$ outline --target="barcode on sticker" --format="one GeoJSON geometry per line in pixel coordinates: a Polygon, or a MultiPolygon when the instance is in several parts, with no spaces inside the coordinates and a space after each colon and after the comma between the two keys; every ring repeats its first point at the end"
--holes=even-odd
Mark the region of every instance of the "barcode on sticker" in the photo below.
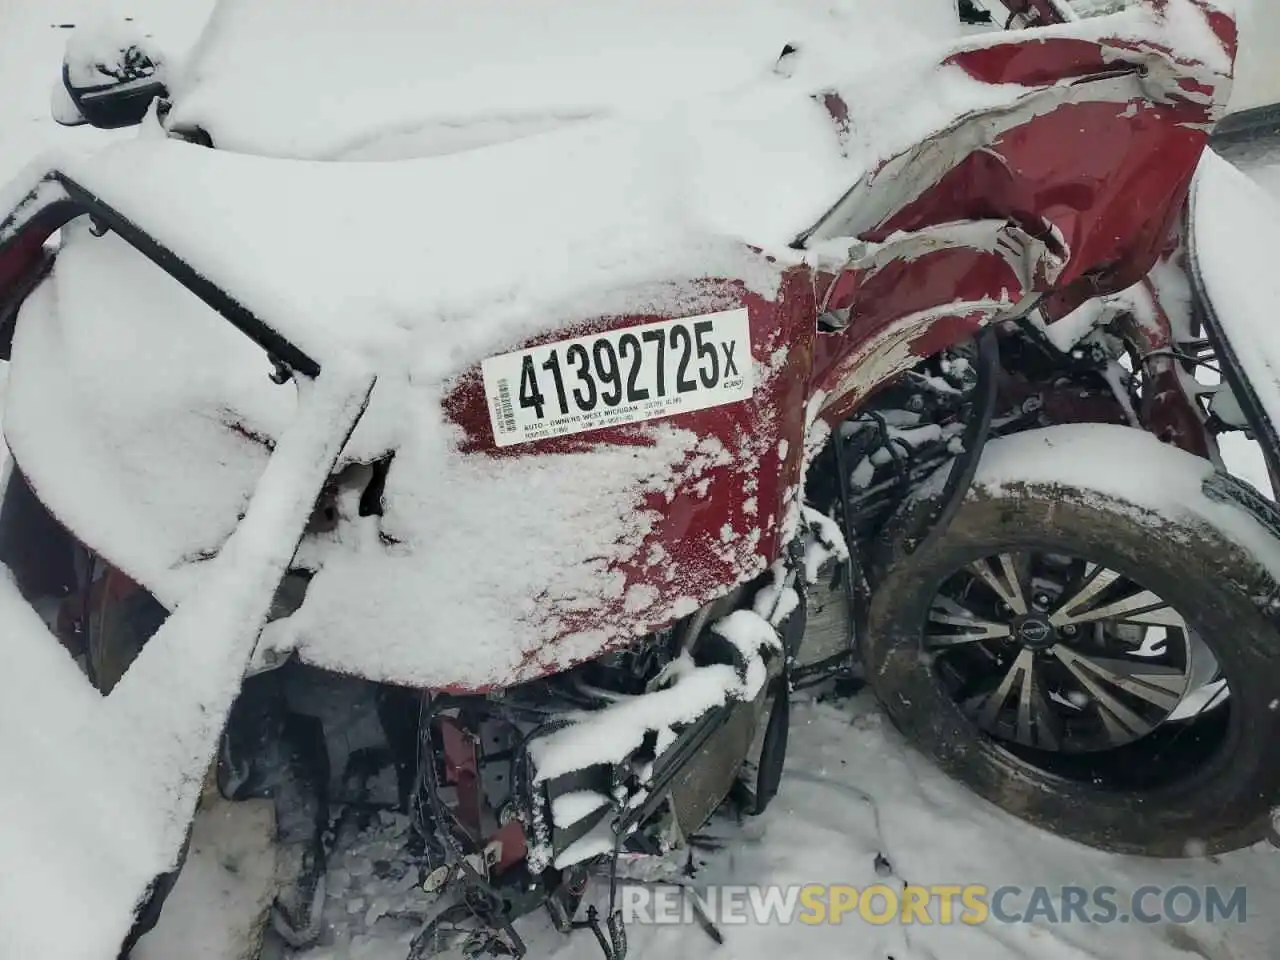
{"type": "Polygon", "coordinates": [[[498,381],[498,387],[499,407],[503,432],[514,432],[516,428],[516,420],[508,380],[504,379],[498,381]]]}

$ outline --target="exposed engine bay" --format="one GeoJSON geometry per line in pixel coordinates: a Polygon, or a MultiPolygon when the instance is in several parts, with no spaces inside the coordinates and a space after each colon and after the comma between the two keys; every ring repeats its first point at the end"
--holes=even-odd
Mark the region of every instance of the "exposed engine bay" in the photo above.
{"type": "MultiPolygon", "coordinates": [[[[292,807],[281,820],[302,850],[294,913],[278,902],[274,925],[285,939],[301,947],[315,936],[330,812],[342,804],[408,811],[421,890],[458,901],[425,928],[410,956],[430,956],[449,945],[471,952],[520,955],[524,949],[511,921],[544,905],[562,931],[589,927],[613,958],[626,954],[625,935],[615,912],[575,919],[592,875],[614,878],[664,861],[683,848],[729,795],[747,812],[761,813],[778,790],[787,743],[789,665],[794,664],[805,626],[795,579],[804,572],[780,563],[757,584],[736,591],[682,624],[566,673],[513,688],[496,697],[419,693],[352,681],[307,676],[321,671],[290,664],[251,679],[233,715],[218,769],[222,792],[241,798],[267,793],[292,807]],[[362,710],[375,722],[374,745],[355,750],[338,717],[358,714],[362,710]],[[346,747],[341,774],[331,764],[346,747]],[[316,702],[317,680],[329,699],[316,702]]],[[[843,557],[843,544],[819,537],[834,528],[815,519],[809,553],[823,559],[843,557]]]]}

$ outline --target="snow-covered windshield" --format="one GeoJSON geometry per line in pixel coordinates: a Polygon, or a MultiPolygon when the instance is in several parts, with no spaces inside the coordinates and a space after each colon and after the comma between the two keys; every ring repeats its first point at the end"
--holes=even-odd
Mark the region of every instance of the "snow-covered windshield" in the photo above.
{"type": "Polygon", "coordinates": [[[463,4],[407,4],[393,0],[317,5],[298,0],[219,0],[203,33],[174,80],[175,122],[203,126],[220,148],[263,155],[331,159],[388,159],[439,154],[533,134],[580,119],[624,112],[657,112],[695,96],[732,89],[770,73],[787,44],[797,48],[797,80],[838,71],[850,76],[873,71],[924,47],[942,45],[964,34],[953,0],[839,0],[833,3],[804,0],[619,0],[604,5],[571,1],[477,0],[463,4]]]}

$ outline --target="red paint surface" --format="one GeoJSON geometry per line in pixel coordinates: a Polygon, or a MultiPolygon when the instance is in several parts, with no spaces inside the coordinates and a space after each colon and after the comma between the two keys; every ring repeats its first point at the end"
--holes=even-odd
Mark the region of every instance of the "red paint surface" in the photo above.
{"type": "Polygon", "coordinates": [[[944,60],[944,64],[959,66],[974,79],[990,84],[1007,83],[1028,86],[1043,86],[1062,80],[1115,71],[1125,65],[1115,63],[1096,42],[1069,38],[1058,38],[1031,43],[1012,32],[1009,40],[986,47],[958,52],[944,60]]]}
{"type": "Polygon", "coordinates": [[[880,225],[867,238],[879,241],[898,231],[917,230],[927,225],[971,218],[1011,219],[1035,235],[1050,223],[1065,240],[1072,253],[1069,268],[1057,283],[1060,288],[1085,279],[1094,295],[1122,290],[1144,277],[1158,257],[1186,199],[1191,177],[1208,137],[1205,132],[1182,124],[1204,120],[1202,110],[1182,112],[1137,101],[1129,104],[1101,103],[1069,104],[1004,133],[989,148],[969,154],[937,184],[880,225]]]}

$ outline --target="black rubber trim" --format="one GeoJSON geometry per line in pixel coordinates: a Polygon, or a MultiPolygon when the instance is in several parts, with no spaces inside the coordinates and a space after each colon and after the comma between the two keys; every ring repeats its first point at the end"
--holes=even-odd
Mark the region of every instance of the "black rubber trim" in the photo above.
{"type": "Polygon", "coordinates": [[[839,674],[850,666],[854,651],[851,643],[848,650],[811,663],[792,667],[789,673],[793,688],[800,689],[839,674]]]}

